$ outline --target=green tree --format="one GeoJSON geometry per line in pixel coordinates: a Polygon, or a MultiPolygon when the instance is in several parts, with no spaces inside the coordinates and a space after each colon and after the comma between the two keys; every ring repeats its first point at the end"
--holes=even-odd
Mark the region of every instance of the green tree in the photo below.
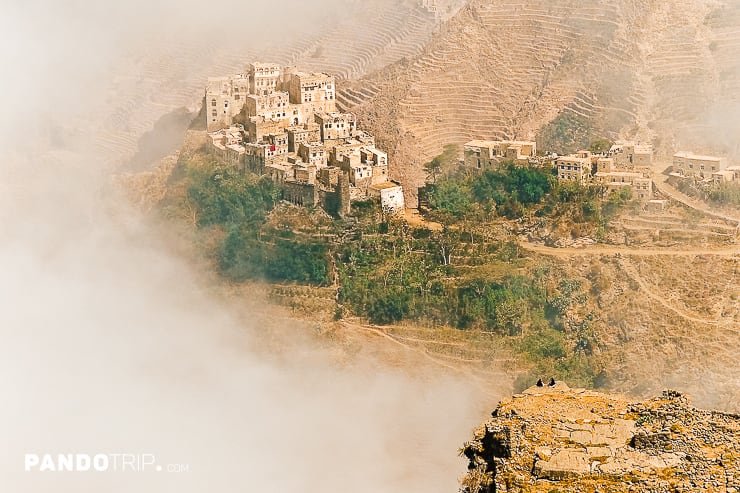
{"type": "Polygon", "coordinates": [[[434,210],[451,216],[458,219],[462,218],[470,209],[472,196],[469,187],[464,183],[458,180],[450,179],[445,179],[434,185],[429,186],[428,198],[430,207],[434,210]]]}
{"type": "Polygon", "coordinates": [[[382,293],[371,303],[368,315],[372,323],[384,325],[400,321],[410,312],[410,302],[411,298],[408,292],[401,290],[395,290],[382,293]]]}
{"type": "Polygon", "coordinates": [[[199,225],[203,226],[248,223],[257,223],[263,221],[267,213],[274,208],[279,196],[279,191],[268,177],[259,177],[249,174],[245,175],[230,167],[215,167],[208,169],[194,169],[190,171],[191,184],[188,190],[188,196],[196,205],[200,213],[199,225]]]}
{"type": "Polygon", "coordinates": [[[589,149],[592,153],[599,154],[609,151],[614,144],[613,142],[607,139],[602,138],[591,141],[589,149]]]}
{"type": "Polygon", "coordinates": [[[442,160],[438,157],[436,157],[424,165],[427,176],[427,181],[429,181],[433,184],[435,184],[438,176],[440,176],[442,172],[442,160]]]}

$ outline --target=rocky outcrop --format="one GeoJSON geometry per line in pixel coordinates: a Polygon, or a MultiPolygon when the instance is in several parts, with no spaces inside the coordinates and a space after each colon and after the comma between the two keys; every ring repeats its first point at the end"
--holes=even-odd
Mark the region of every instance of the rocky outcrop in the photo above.
{"type": "Polygon", "coordinates": [[[664,391],[660,397],[643,403],[630,403],[625,397],[572,388],[558,381],[554,386],[533,387],[500,404],[486,423],[476,430],[474,440],[464,445],[462,452],[469,460],[468,474],[462,479],[462,492],[469,493],[513,492],[582,492],[586,493],[649,492],[687,492],[694,491],[736,493],[740,491],[740,416],[696,409],[691,406],[688,397],[676,391],[664,391]]]}

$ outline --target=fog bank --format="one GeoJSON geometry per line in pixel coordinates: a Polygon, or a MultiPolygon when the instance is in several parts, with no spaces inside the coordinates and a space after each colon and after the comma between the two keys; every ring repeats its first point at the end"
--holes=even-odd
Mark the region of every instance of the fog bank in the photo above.
{"type": "Polygon", "coordinates": [[[297,325],[278,321],[257,297],[236,307],[215,295],[200,274],[175,254],[156,226],[121,203],[108,186],[108,177],[122,150],[106,144],[111,129],[143,127],[135,110],[112,122],[120,108],[154,107],[146,116],[165,114],[168,102],[156,100],[157,88],[189,88],[213,68],[180,61],[171,81],[157,80],[162,54],[185,53],[200,42],[207,53],[221,53],[244,46],[257,51],[317,29],[311,22],[333,22],[338,8],[351,9],[354,3],[335,0],[282,2],[279,7],[250,1],[209,6],[200,2],[23,2],[12,0],[0,7],[2,65],[13,68],[3,80],[8,118],[3,119],[0,168],[0,315],[4,445],[0,454],[0,487],[3,491],[70,492],[102,487],[107,491],[352,491],[357,492],[454,491],[465,464],[455,454],[480,418],[481,404],[466,381],[431,374],[424,378],[382,368],[377,361],[359,361],[350,368],[339,368],[297,325]],[[152,454],[165,471],[52,472],[24,471],[24,454],[152,454]],[[280,358],[258,350],[276,324],[295,337],[280,358]],[[188,472],[167,472],[166,465],[187,465],[188,472]],[[149,59],[158,61],[148,71],[130,72],[131,67],[146,67],[149,59]],[[241,314],[255,306],[246,325],[241,314]]]}

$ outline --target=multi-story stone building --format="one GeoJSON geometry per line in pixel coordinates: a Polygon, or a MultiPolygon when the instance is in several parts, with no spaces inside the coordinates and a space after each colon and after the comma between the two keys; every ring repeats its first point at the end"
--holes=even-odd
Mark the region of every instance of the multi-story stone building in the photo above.
{"type": "Polygon", "coordinates": [[[580,151],[575,155],[558,157],[555,162],[558,178],[563,181],[577,181],[583,184],[592,183],[605,187],[608,193],[619,190],[625,187],[632,187],[633,196],[642,201],[651,200],[653,193],[653,185],[648,167],[636,165],[636,163],[648,163],[652,158],[652,151],[647,153],[647,147],[642,148],[637,152],[632,144],[618,149],[613,148],[606,155],[610,157],[600,157],[592,155],[589,151],[580,151]],[[594,164],[596,172],[592,175],[594,164]]]}
{"type": "Polygon", "coordinates": [[[315,166],[318,170],[327,166],[327,157],[325,148],[323,142],[303,142],[299,144],[298,155],[303,161],[302,162],[315,166]]]}
{"type": "Polygon", "coordinates": [[[616,191],[626,187],[631,187],[635,198],[644,201],[652,199],[653,189],[652,181],[650,177],[641,172],[627,171],[612,171],[610,172],[597,172],[594,176],[594,183],[604,186],[608,192],[616,191]]]}
{"type": "Polygon", "coordinates": [[[279,64],[269,63],[252,63],[249,67],[249,82],[250,94],[257,95],[267,95],[278,89],[278,86],[281,81],[282,75],[282,69],[279,64]]]}
{"type": "Polygon", "coordinates": [[[482,170],[497,167],[502,161],[509,160],[514,161],[521,164],[526,163],[531,159],[536,157],[536,143],[528,141],[491,141],[476,140],[468,142],[464,146],[464,162],[467,167],[482,170]]]}
{"type": "Polygon", "coordinates": [[[225,162],[236,165],[240,165],[244,159],[246,151],[244,145],[245,132],[243,126],[236,124],[226,129],[223,129],[210,134],[211,142],[215,155],[225,162]]]}
{"type": "Polygon", "coordinates": [[[714,173],[722,171],[727,168],[727,159],[720,157],[699,155],[689,152],[682,151],[675,154],[673,158],[673,162],[674,172],[677,172],[684,176],[689,177],[709,178],[714,173]]]}
{"type": "Polygon", "coordinates": [[[247,140],[250,142],[261,142],[267,135],[276,134],[280,134],[286,132],[285,120],[281,120],[269,119],[262,116],[257,116],[249,119],[246,126],[247,134],[247,140]]]}
{"type": "Polygon", "coordinates": [[[650,145],[640,145],[633,142],[617,142],[608,153],[610,157],[613,157],[616,166],[623,169],[632,167],[639,168],[648,168],[652,165],[653,157],[653,147],[650,145]]]}
{"type": "Polygon", "coordinates": [[[274,91],[267,94],[255,95],[251,94],[246,96],[246,100],[244,105],[245,115],[248,118],[259,116],[268,119],[282,119],[291,118],[293,115],[288,113],[289,97],[287,92],[278,91],[274,91]]]}
{"type": "Polygon", "coordinates": [[[229,127],[234,121],[234,117],[242,111],[246,98],[249,93],[249,75],[239,74],[231,77],[220,77],[208,78],[204,103],[204,112],[206,116],[207,129],[210,132],[229,127]]]}
{"type": "Polygon", "coordinates": [[[574,155],[566,156],[561,156],[555,159],[554,164],[557,171],[558,180],[566,181],[575,181],[584,185],[590,179],[592,167],[592,157],[590,151],[580,151],[574,155]]]}
{"type": "Polygon", "coordinates": [[[318,124],[314,123],[305,123],[307,124],[291,126],[287,128],[289,152],[297,152],[299,145],[304,142],[321,142],[321,133],[318,124]]]}
{"type": "Polygon", "coordinates": [[[292,104],[319,103],[323,103],[323,112],[328,113],[336,112],[336,94],[335,77],[324,74],[295,71],[289,74],[287,90],[290,95],[290,101],[292,104]]]}
{"type": "Polygon", "coordinates": [[[348,113],[315,113],[315,121],[319,126],[321,134],[321,140],[325,142],[330,141],[336,141],[353,137],[356,127],[356,118],[354,114],[348,113]]]}

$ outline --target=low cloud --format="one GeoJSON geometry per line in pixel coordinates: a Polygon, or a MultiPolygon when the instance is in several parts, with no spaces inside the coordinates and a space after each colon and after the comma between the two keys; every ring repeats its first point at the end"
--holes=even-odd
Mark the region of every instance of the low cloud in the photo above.
{"type": "MultiPolygon", "coordinates": [[[[107,491],[354,491],[359,492],[454,491],[464,465],[455,452],[485,408],[468,383],[436,372],[390,370],[368,357],[341,367],[309,337],[299,322],[288,322],[256,297],[238,304],[220,296],[206,278],[175,252],[159,227],[126,207],[108,187],[108,176],[118,156],[99,142],[111,110],[128,104],[112,86],[114,81],[150,91],[157,73],[127,73],[129,67],[146,67],[146,60],[165,53],[186,53],[195,42],[221,51],[248,35],[256,46],[267,33],[277,42],[317,28],[312,22],[331,22],[340,6],[351,10],[353,3],[327,1],[286,1],[277,6],[246,1],[211,5],[200,2],[5,2],[0,17],[5,39],[0,53],[4,65],[14,67],[4,81],[8,102],[2,130],[4,157],[0,166],[0,317],[4,447],[0,453],[0,486],[4,491],[67,492],[103,488],[107,491]],[[24,471],[24,454],[154,454],[160,464],[187,465],[189,472],[63,473],[24,471]],[[272,344],[285,347],[279,355],[264,349],[267,336],[272,344]]],[[[190,68],[187,60],[174,61],[184,64],[172,86],[192,84],[206,68],[190,68]]],[[[149,92],[134,103],[147,106],[149,92]]]]}

